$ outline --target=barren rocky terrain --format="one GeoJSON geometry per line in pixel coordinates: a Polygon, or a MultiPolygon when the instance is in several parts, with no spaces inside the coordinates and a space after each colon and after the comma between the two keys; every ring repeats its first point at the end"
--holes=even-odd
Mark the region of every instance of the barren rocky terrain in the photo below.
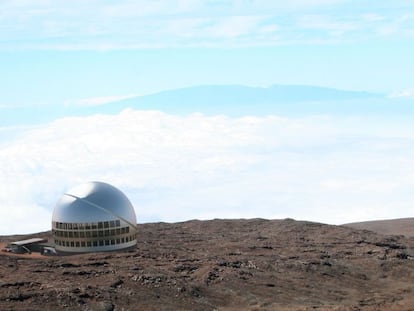
{"type": "MultiPolygon", "coordinates": [[[[251,219],[247,220],[227,220],[193,221],[172,224],[158,223],[138,225],[138,245],[136,249],[128,252],[87,254],[62,257],[31,257],[27,255],[14,256],[4,253],[0,254],[0,310],[271,310],[414,310],[414,238],[400,235],[383,235],[365,230],[300,221],[251,219]]],[[[24,237],[0,237],[2,242],[24,237]]],[[[35,235],[50,237],[50,232],[35,235]]]]}
{"type": "Polygon", "coordinates": [[[363,229],[373,231],[381,234],[390,235],[404,235],[410,237],[414,237],[414,218],[403,218],[401,219],[381,220],[361,222],[345,224],[345,226],[351,227],[357,229],[363,229]]]}

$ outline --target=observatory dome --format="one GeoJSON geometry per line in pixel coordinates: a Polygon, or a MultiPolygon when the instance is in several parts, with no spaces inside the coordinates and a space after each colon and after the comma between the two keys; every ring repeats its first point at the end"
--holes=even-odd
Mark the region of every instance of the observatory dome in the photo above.
{"type": "Polygon", "coordinates": [[[136,237],[136,217],[134,209],[128,198],[118,189],[106,183],[100,182],[90,182],[78,186],[66,192],[57,203],[54,209],[52,220],[52,232],[56,249],[61,252],[80,253],[84,252],[109,251],[129,248],[135,246],[137,242],[136,237]]]}

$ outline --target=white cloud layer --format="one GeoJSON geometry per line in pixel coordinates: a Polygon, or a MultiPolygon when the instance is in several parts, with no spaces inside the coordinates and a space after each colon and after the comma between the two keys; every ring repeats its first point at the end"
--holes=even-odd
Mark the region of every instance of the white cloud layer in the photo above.
{"type": "Polygon", "coordinates": [[[361,220],[412,216],[412,204],[414,197],[414,126],[410,120],[372,120],[364,118],[351,118],[310,117],[298,119],[281,118],[276,116],[233,118],[222,116],[207,117],[199,114],[176,116],[154,111],[137,111],[127,110],[115,116],[100,115],[62,119],[38,127],[7,130],[14,139],[0,140],[0,234],[32,232],[49,229],[53,205],[68,188],[89,180],[99,180],[109,182],[124,191],[134,204],[139,222],[162,220],[175,221],[190,219],[257,217],[272,218],[290,217],[332,223],[342,223],[361,220]]]}

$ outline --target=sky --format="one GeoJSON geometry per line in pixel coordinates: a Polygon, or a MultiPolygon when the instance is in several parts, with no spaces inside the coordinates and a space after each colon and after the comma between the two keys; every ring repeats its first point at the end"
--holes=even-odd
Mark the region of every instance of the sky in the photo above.
{"type": "MultiPolygon", "coordinates": [[[[106,181],[123,190],[135,206],[138,222],[223,218],[294,218],[337,224],[354,221],[412,216],[414,176],[414,127],[411,116],[386,117],[311,115],[294,118],[281,115],[231,117],[224,115],[208,116],[196,111],[189,115],[129,109],[114,115],[95,114],[81,117],[65,117],[39,124],[0,124],[0,234],[24,233],[48,230],[54,205],[67,189],[90,180],[106,181]]],[[[414,61],[414,1],[293,0],[289,1],[243,0],[64,1],[0,0],[0,113],[14,113],[19,116],[25,108],[97,105],[121,99],[173,89],[201,85],[240,85],[264,87],[281,84],[325,86],[339,89],[376,92],[391,97],[414,101],[414,61]]]]}

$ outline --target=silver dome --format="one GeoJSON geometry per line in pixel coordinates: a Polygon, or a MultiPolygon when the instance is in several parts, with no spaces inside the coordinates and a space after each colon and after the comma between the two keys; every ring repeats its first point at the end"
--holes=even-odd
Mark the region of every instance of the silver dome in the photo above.
{"type": "Polygon", "coordinates": [[[136,225],[136,217],[134,209],[128,198],[119,190],[111,185],[101,182],[89,182],[68,190],[57,203],[53,213],[53,221],[68,222],[80,222],[107,221],[115,218],[120,219],[134,226],[136,225]]]}
{"type": "Polygon", "coordinates": [[[137,242],[136,237],[136,217],[134,209],[131,203],[125,195],[118,189],[106,183],[100,182],[89,182],[74,188],[66,192],[57,203],[54,210],[52,218],[52,232],[56,249],[61,252],[76,253],[99,251],[109,251],[129,248],[135,246],[137,242]]]}

